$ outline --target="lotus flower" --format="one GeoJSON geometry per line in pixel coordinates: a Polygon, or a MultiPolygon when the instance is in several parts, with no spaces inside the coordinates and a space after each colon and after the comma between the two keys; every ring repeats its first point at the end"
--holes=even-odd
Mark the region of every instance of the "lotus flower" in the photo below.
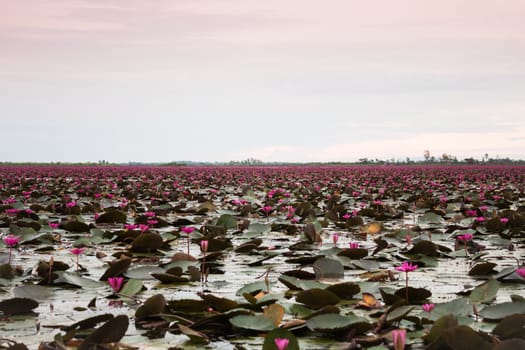
{"type": "Polygon", "coordinates": [[[78,273],[79,269],[79,257],[86,249],[85,247],[79,248],[75,247],[75,248],[70,249],[70,252],[75,255],[76,255],[76,270],[78,273]]]}
{"type": "Polygon", "coordinates": [[[121,289],[124,279],[123,277],[109,277],[108,280],[108,282],[114,293],[119,293],[117,292],[121,289]]]}
{"type": "Polygon", "coordinates": [[[408,282],[409,278],[408,277],[408,273],[414,271],[418,268],[418,265],[413,264],[410,262],[403,262],[401,265],[394,268],[398,271],[405,272],[405,288],[406,298],[407,304],[409,300],[408,295],[408,282]]]}
{"type": "Polygon", "coordinates": [[[13,235],[14,234],[10,234],[8,235],[3,237],[2,240],[4,243],[9,249],[9,253],[8,264],[11,264],[12,256],[12,248],[14,247],[20,242],[21,238],[21,237],[13,235]]]}
{"type": "Polygon", "coordinates": [[[50,222],[49,224],[48,224],[51,229],[51,230],[55,229],[59,227],[59,223],[50,222]]]}
{"type": "Polygon", "coordinates": [[[402,350],[405,348],[406,340],[406,330],[404,329],[398,329],[392,331],[394,350],[402,350]]]}
{"type": "Polygon", "coordinates": [[[435,308],[435,304],[431,303],[427,304],[423,304],[422,306],[422,308],[425,312],[429,313],[435,308]]]}
{"type": "Polygon", "coordinates": [[[355,249],[359,248],[360,244],[357,242],[350,242],[349,244],[349,248],[354,249],[355,249]]]}
{"type": "Polygon", "coordinates": [[[525,278],[525,268],[519,268],[515,270],[517,271],[516,272],[520,277],[525,278]]]}
{"type": "Polygon", "coordinates": [[[277,350],[286,350],[289,344],[289,339],[285,338],[276,338],[274,339],[277,350]]]}
{"type": "Polygon", "coordinates": [[[334,233],[333,235],[332,233],[332,240],[334,245],[337,245],[337,243],[339,239],[339,235],[338,233],[334,233]]]}
{"type": "Polygon", "coordinates": [[[504,224],[508,223],[509,219],[505,217],[501,218],[500,217],[500,222],[504,224]]]}
{"type": "Polygon", "coordinates": [[[181,231],[187,234],[188,235],[187,242],[187,254],[190,255],[190,247],[191,239],[189,235],[195,230],[195,228],[191,226],[186,226],[181,228],[181,231]]]}

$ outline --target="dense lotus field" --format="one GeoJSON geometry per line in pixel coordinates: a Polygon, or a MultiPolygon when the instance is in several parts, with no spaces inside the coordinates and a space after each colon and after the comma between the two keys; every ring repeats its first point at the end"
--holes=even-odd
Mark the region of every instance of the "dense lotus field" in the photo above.
{"type": "Polygon", "coordinates": [[[512,350],[525,348],[525,167],[457,166],[362,167],[0,167],[0,349],[311,349],[485,349],[512,350]]]}

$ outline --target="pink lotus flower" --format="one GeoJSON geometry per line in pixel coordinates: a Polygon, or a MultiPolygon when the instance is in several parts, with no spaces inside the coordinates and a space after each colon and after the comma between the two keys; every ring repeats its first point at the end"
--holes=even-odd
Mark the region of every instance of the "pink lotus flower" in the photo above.
{"type": "Polygon", "coordinates": [[[289,344],[289,339],[285,338],[275,338],[274,340],[277,350],[286,350],[289,344]]]}
{"type": "Polygon", "coordinates": [[[484,222],[485,220],[486,219],[482,216],[480,217],[476,217],[475,220],[477,222],[484,222]]]}
{"type": "Polygon", "coordinates": [[[466,210],[465,213],[465,215],[469,217],[473,217],[477,215],[477,211],[475,210],[466,210]]]}
{"type": "Polygon", "coordinates": [[[336,246],[339,239],[339,234],[335,233],[333,235],[332,233],[332,238],[334,246],[335,244],[336,246]]]}
{"type": "Polygon", "coordinates": [[[414,264],[413,264],[410,262],[403,262],[401,265],[395,268],[397,271],[406,272],[406,273],[414,271],[418,268],[418,265],[414,264]]]}
{"type": "Polygon", "coordinates": [[[20,211],[17,209],[11,208],[9,209],[5,209],[5,213],[9,215],[15,215],[20,211]]]}
{"type": "Polygon", "coordinates": [[[406,330],[404,329],[398,329],[392,331],[394,350],[402,350],[405,348],[406,340],[406,330]]]}
{"type": "Polygon", "coordinates": [[[139,225],[133,224],[124,224],[124,229],[129,230],[134,230],[139,227],[137,226],[139,225]]]}
{"type": "Polygon", "coordinates": [[[119,293],[117,292],[121,289],[124,279],[123,277],[109,277],[108,280],[108,282],[114,293],[119,293]]]}
{"type": "Polygon", "coordinates": [[[518,268],[517,270],[516,268],[516,272],[521,278],[525,278],[525,268],[518,268]]]}
{"type": "Polygon", "coordinates": [[[190,234],[195,230],[195,228],[190,226],[186,226],[181,228],[181,231],[189,235],[190,234]]]}
{"type": "Polygon", "coordinates": [[[4,243],[9,249],[9,253],[8,264],[11,264],[12,256],[12,249],[20,242],[21,238],[22,237],[16,236],[12,235],[14,234],[10,234],[8,235],[3,237],[2,240],[4,243]]]}
{"type": "Polygon", "coordinates": [[[414,264],[410,262],[403,262],[401,265],[395,268],[398,271],[405,272],[405,295],[407,303],[409,302],[408,285],[409,278],[408,277],[408,273],[414,271],[418,268],[418,265],[414,264]]]}
{"type": "Polygon", "coordinates": [[[412,244],[412,236],[409,234],[408,233],[405,237],[405,239],[408,245],[412,244]]]}
{"type": "Polygon", "coordinates": [[[148,231],[149,227],[149,225],[143,224],[139,224],[139,230],[143,233],[147,231],[148,231]]]}
{"type": "Polygon", "coordinates": [[[66,207],[68,208],[72,208],[76,206],[78,204],[74,201],[73,201],[66,203],[66,207]]]}
{"type": "Polygon", "coordinates": [[[144,215],[149,218],[155,217],[156,213],[152,211],[146,211],[144,215]]]}
{"type": "Polygon", "coordinates": [[[99,219],[100,218],[100,214],[99,213],[95,213],[94,215],[94,219],[95,221],[99,219]]]}
{"type": "Polygon", "coordinates": [[[209,244],[208,240],[201,240],[200,244],[201,248],[201,251],[205,253],[207,252],[208,248],[208,242],[209,244]]]}
{"type": "Polygon", "coordinates": [[[158,223],[158,220],[150,219],[151,220],[147,220],[148,225],[151,225],[152,226],[158,223]]]}
{"type": "Polygon", "coordinates": [[[349,248],[354,249],[356,249],[360,247],[360,246],[359,242],[350,242],[349,244],[349,248]]]}
{"type": "Polygon", "coordinates": [[[264,206],[260,209],[266,214],[264,215],[269,216],[271,211],[273,210],[272,206],[266,205],[268,206],[264,206]]]}
{"type": "Polygon", "coordinates": [[[346,213],[341,217],[345,220],[346,220],[350,218],[352,216],[350,214],[346,213]]]}
{"type": "Polygon", "coordinates": [[[8,235],[3,237],[2,239],[4,243],[7,247],[12,248],[14,247],[20,242],[21,238],[21,237],[13,235],[14,234],[10,234],[8,235]]]}
{"type": "Polygon", "coordinates": [[[423,304],[422,306],[422,308],[425,312],[429,313],[435,308],[435,304],[431,303],[427,304],[423,304]]]}
{"type": "Polygon", "coordinates": [[[75,247],[75,248],[70,249],[70,252],[75,255],[76,255],[76,270],[78,273],[79,269],[79,257],[86,249],[85,247],[79,248],[75,247]]]}
{"type": "Polygon", "coordinates": [[[505,217],[501,218],[500,217],[500,222],[504,224],[508,223],[509,219],[505,217]]]}
{"type": "Polygon", "coordinates": [[[54,230],[52,229],[57,229],[59,227],[59,223],[56,223],[52,222],[48,224],[51,229],[54,230]]]}
{"type": "Polygon", "coordinates": [[[467,243],[465,242],[472,240],[473,238],[473,234],[462,234],[464,235],[459,235],[456,237],[457,239],[465,244],[467,243]]]}

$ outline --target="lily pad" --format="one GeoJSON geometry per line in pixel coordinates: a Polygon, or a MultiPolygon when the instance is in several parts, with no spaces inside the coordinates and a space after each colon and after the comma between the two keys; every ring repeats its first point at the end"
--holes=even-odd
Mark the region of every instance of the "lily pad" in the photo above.
{"type": "Polygon", "coordinates": [[[160,248],[163,244],[163,239],[159,234],[152,232],[145,232],[136,237],[133,241],[132,246],[132,251],[137,252],[154,252],[160,248]]]}
{"type": "Polygon", "coordinates": [[[344,267],[339,261],[328,258],[320,258],[314,263],[313,267],[316,274],[316,279],[321,279],[326,278],[331,279],[331,278],[335,279],[339,279],[344,277],[344,267]]]}
{"type": "Polygon", "coordinates": [[[453,350],[473,349],[482,350],[492,350],[492,344],[479,335],[479,334],[469,327],[465,326],[460,326],[456,327],[453,327],[443,331],[442,336],[446,344],[453,350]]]}
{"type": "Polygon", "coordinates": [[[348,316],[337,314],[332,314],[328,313],[330,314],[325,314],[314,316],[310,318],[306,321],[306,325],[309,329],[313,331],[326,332],[332,332],[344,330],[356,325],[356,324],[360,324],[359,331],[358,333],[362,333],[372,328],[372,325],[364,318],[352,315],[348,316]]]}
{"type": "Polygon", "coordinates": [[[489,306],[481,310],[480,314],[484,319],[496,321],[501,320],[508,316],[515,314],[525,313],[525,302],[506,302],[504,303],[498,304],[491,306],[489,306]]]}
{"type": "Polygon", "coordinates": [[[115,343],[120,341],[125,334],[128,328],[129,324],[129,318],[125,315],[120,315],[113,318],[98,328],[92,333],[79,345],[78,350],[88,350],[93,348],[100,344],[115,343]]]}
{"type": "Polygon", "coordinates": [[[313,288],[300,292],[296,297],[297,302],[301,303],[311,308],[315,309],[319,309],[325,306],[330,305],[334,305],[338,303],[340,299],[337,295],[332,292],[322,289],[317,288],[313,288]]]}
{"type": "Polygon", "coordinates": [[[139,320],[143,319],[148,317],[155,316],[164,312],[166,305],[166,300],[162,294],[156,294],[146,300],[143,305],[138,308],[135,313],[135,317],[139,320]]]}
{"type": "Polygon", "coordinates": [[[50,289],[42,286],[36,285],[26,284],[28,285],[21,285],[14,288],[12,292],[14,296],[20,298],[24,298],[38,300],[40,301],[49,299],[53,294],[50,289]]]}
{"type": "Polygon", "coordinates": [[[16,297],[14,298],[8,299],[0,301],[0,311],[4,315],[14,315],[30,313],[34,309],[38,307],[39,303],[35,300],[27,298],[22,298],[16,297]]]}
{"type": "Polygon", "coordinates": [[[235,327],[243,329],[261,332],[270,331],[275,328],[274,324],[271,319],[262,316],[252,315],[239,315],[234,317],[229,320],[231,324],[235,327]]]}
{"type": "Polygon", "coordinates": [[[493,329],[492,333],[502,340],[514,338],[520,338],[525,340],[525,331],[524,333],[525,325],[525,314],[521,313],[522,314],[514,314],[506,317],[493,329]]]}
{"type": "Polygon", "coordinates": [[[498,265],[496,263],[488,262],[483,262],[475,265],[468,273],[469,276],[481,276],[496,272],[492,269],[498,265]]]}
{"type": "Polygon", "coordinates": [[[495,279],[491,279],[486,282],[478,286],[470,293],[469,298],[472,304],[486,303],[490,303],[496,296],[500,286],[499,282],[495,279]]]}

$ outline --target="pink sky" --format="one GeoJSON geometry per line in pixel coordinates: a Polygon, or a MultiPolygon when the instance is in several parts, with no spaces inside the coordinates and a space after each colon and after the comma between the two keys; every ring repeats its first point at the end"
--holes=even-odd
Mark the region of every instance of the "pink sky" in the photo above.
{"type": "Polygon", "coordinates": [[[6,143],[18,146],[0,152],[0,160],[25,161],[95,161],[101,159],[119,162],[134,160],[149,161],[192,160],[225,161],[253,156],[268,161],[290,161],[355,160],[359,158],[420,158],[426,148],[436,155],[448,153],[462,157],[489,155],[525,159],[525,1],[460,1],[265,1],[237,0],[135,1],[108,0],[21,1],[5,2],[0,13],[0,104],[6,143]]]}

